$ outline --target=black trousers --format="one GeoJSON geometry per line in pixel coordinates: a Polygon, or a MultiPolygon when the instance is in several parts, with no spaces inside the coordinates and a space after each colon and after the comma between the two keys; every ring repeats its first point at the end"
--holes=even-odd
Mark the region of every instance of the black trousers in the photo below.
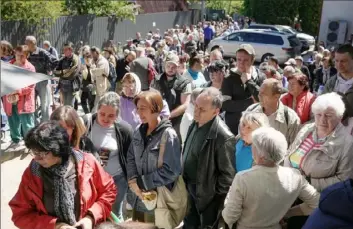
{"type": "Polygon", "coordinates": [[[205,39],[204,42],[204,48],[203,46],[204,50],[202,51],[206,52],[204,51],[208,48],[207,47],[211,40],[207,39],[205,39]]]}
{"type": "Polygon", "coordinates": [[[219,199],[215,199],[208,205],[206,209],[201,212],[200,213],[196,207],[196,185],[191,184],[187,184],[189,209],[184,219],[184,224],[183,229],[210,229],[217,228],[218,224],[220,211],[223,206],[224,202],[219,199]]]}
{"type": "Polygon", "coordinates": [[[95,99],[95,95],[92,95],[92,92],[89,90],[83,90],[81,96],[81,105],[83,109],[85,114],[87,114],[91,112],[94,106],[95,99]]]}

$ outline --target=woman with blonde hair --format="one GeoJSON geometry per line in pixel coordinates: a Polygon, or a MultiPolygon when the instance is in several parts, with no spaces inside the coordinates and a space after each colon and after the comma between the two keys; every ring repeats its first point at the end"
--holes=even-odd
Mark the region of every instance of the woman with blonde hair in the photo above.
{"type": "Polygon", "coordinates": [[[67,131],[69,138],[72,149],[73,148],[76,150],[81,150],[88,153],[92,153],[99,162],[101,161],[97,151],[92,142],[85,134],[86,132],[86,128],[82,119],[78,115],[76,111],[73,107],[69,106],[61,106],[54,111],[51,115],[50,119],[53,120],[58,121],[63,128],[67,131]]]}

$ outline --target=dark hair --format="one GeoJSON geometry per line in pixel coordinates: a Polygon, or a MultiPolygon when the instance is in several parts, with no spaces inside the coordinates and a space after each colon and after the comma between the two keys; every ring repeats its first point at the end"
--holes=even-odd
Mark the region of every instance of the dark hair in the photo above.
{"type": "Polygon", "coordinates": [[[157,229],[159,228],[151,224],[139,222],[129,221],[130,222],[125,222],[117,224],[110,222],[104,222],[96,226],[95,229],[157,229]]]}
{"type": "Polygon", "coordinates": [[[28,46],[26,45],[19,45],[21,46],[17,46],[14,50],[14,52],[23,52],[27,58],[29,53],[28,46]]]}
{"type": "Polygon", "coordinates": [[[30,130],[27,134],[25,138],[25,144],[28,149],[37,151],[42,152],[51,152],[54,156],[62,158],[63,163],[67,161],[71,152],[69,137],[67,131],[60,125],[58,121],[44,121],[30,130]]]}
{"type": "Polygon", "coordinates": [[[81,137],[85,134],[86,130],[86,128],[83,122],[74,108],[70,106],[62,106],[58,108],[51,114],[50,119],[56,121],[62,121],[69,127],[73,129],[71,140],[72,146],[75,147],[79,147],[81,137]]]}
{"type": "Polygon", "coordinates": [[[353,46],[350,44],[346,44],[341,46],[336,50],[336,53],[345,54],[343,53],[348,53],[351,58],[353,59],[353,46]]]}
{"type": "Polygon", "coordinates": [[[90,50],[91,52],[95,52],[99,54],[101,53],[99,52],[101,52],[99,48],[95,46],[92,46],[90,50]]]}
{"type": "Polygon", "coordinates": [[[276,58],[278,57],[272,56],[268,59],[274,62],[278,65],[279,63],[278,59],[276,58]]]}
{"type": "Polygon", "coordinates": [[[301,72],[297,73],[295,73],[287,77],[287,80],[290,81],[292,79],[296,79],[298,82],[300,86],[304,86],[304,89],[302,90],[306,91],[309,90],[309,81],[307,76],[301,72]]]}
{"type": "Polygon", "coordinates": [[[136,107],[137,105],[139,100],[143,99],[146,100],[152,113],[159,113],[162,111],[163,107],[163,100],[161,95],[159,91],[153,90],[149,90],[151,91],[145,91],[136,96],[135,100],[134,98],[134,103],[136,107]]]}
{"type": "Polygon", "coordinates": [[[65,43],[63,47],[66,48],[64,47],[69,47],[72,51],[74,47],[74,44],[71,42],[66,42],[68,43],[65,43]]]}
{"type": "Polygon", "coordinates": [[[191,57],[189,61],[189,66],[192,67],[197,63],[202,64],[202,57],[201,55],[197,55],[192,57],[191,57]]]}

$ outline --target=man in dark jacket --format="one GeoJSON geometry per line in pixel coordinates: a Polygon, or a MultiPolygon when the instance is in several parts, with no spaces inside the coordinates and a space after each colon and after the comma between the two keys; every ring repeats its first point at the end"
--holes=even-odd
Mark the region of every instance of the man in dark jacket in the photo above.
{"type": "MultiPolygon", "coordinates": [[[[51,74],[51,71],[57,67],[58,61],[57,59],[44,49],[38,47],[37,44],[36,38],[32,36],[27,36],[25,42],[28,47],[30,54],[27,60],[36,68],[36,72],[46,74],[46,75],[51,74]]],[[[50,106],[51,89],[48,80],[36,83],[36,91],[40,99],[41,105],[41,120],[39,120],[38,114],[36,114],[37,122],[49,120],[50,106]]]]}
{"type": "Polygon", "coordinates": [[[318,92],[318,90],[321,85],[324,86],[329,79],[337,74],[337,69],[331,66],[330,65],[330,58],[328,57],[326,57],[322,59],[322,66],[318,69],[316,70],[314,80],[313,87],[313,91],[318,92]]]}
{"type": "Polygon", "coordinates": [[[234,135],[238,135],[238,127],[240,119],[242,112],[246,110],[250,105],[259,101],[258,98],[259,90],[262,83],[265,79],[265,76],[258,71],[253,65],[255,58],[255,51],[253,47],[249,44],[242,44],[236,53],[237,64],[237,68],[230,70],[230,75],[224,79],[221,90],[222,92],[224,101],[223,102],[222,110],[225,111],[225,121],[228,126],[234,135]]]}
{"type": "Polygon", "coordinates": [[[155,78],[151,83],[151,87],[161,92],[162,97],[168,104],[170,111],[170,119],[172,123],[174,128],[179,136],[180,138],[180,125],[182,117],[187,107],[191,92],[192,92],[191,80],[183,76],[177,74],[179,60],[178,56],[172,53],[169,53],[166,58],[165,68],[165,72],[155,78]]]}
{"type": "Polygon", "coordinates": [[[187,187],[189,204],[190,208],[184,220],[184,229],[213,228],[217,225],[220,212],[223,209],[224,201],[235,175],[234,162],[235,142],[235,138],[226,125],[218,116],[222,105],[222,96],[220,91],[215,88],[211,87],[205,89],[197,98],[195,102],[194,120],[189,129],[184,146],[183,157],[183,177],[187,187]]]}
{"type": "Polygon", "coordinates": [[[80,90],[79,60],[78,56],[73,53],[73,43],[69,42],[69,43],[64,44],[64,57],[60,59],[59,63],[57,67],[53,73],[58,77],[60,77],[59,86],[60,90],[62,94],[63,102],[64,105],[74,106],[75,98],[75,94],[80,90]]]}
{"type": "Polygon", "coordinates": [[[120,92],[122,88],[121,87],[121,83],[120,83],[125,74],[129,72],[130,70],[130,66],[129,66],[136,58],[136,53],[133,51],[129,51],[129,52],[126,56],[116,60],[116,70],[117,80],[116,78],[117,86],[117,91],[120,92]]]}

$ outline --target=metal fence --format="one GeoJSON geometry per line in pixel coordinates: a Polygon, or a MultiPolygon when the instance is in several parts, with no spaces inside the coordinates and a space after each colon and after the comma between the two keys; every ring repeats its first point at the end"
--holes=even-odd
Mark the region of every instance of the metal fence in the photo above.
{"type": "MultiPolygon", "coordinates": [[[[162,32],[173,27],[177,24],[182,25],[188,25],[196,23],[200,16],[198,9],[190,11],[167,12],[137,15],[135,22],[128,20],[122,20],[112,17],[97,17],[93,15],[67,16],[58,18],[47,30],[46,34],[39,37],[38,42],[40,46],[44,40],[49,40],[55,48],[59,51],[66,42],[70,41],[77,45],[81,40],[86,44],[102,47],[104,43],[110,40],[123,43],[129,38],[135,38],[136,32],[141,32],[143,37],[150,31],[155,31],[157,27],[162,32]]],[[[26,35],[38,35],[40,29],[33,26],[28,26],[24,23],[19,21],[3,21],[1,24],[1,39],[10,41],[13,45],[23,44],[26,35]]]]}

